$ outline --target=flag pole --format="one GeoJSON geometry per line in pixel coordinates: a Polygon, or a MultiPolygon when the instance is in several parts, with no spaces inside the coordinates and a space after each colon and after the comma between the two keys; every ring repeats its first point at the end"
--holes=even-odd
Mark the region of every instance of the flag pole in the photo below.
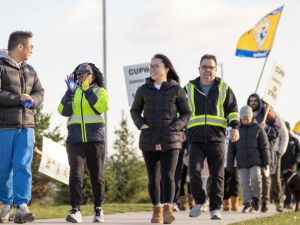
{"type": "Polygon", "coordinates": [[[263,74],[266,63],[269,55],[271,51],[271,47],[273,46],[274,36],[275,38],[276,33],[280,20],[283,10],[284,6],[283,4],[282,9],[277,25],[273,36],[272,39],[269,49],[267,53],[265,61],[262,69],[258,83],[256,88],[255,93],[257,93],[258,88],[263,74]]]}

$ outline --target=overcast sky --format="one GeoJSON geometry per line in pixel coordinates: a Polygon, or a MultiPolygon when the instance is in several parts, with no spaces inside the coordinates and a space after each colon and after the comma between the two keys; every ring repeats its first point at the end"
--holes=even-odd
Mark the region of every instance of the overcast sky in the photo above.
{"type": "MultiPolygon", "coordinates": [[[[254,92],[265,59],[241,58],[235,56],[236,44],[241,35],[255,26],[258,21],[273,10],[285,5],[279,24],[273,49],[270,54],[260,86],[257,93],[263,95],[275,60],[279,61],[287,70],[287,75],[275,109],[284,119],[290,121],[292,129],[300,119],[299,89],[300,31],[298,24],[300,20],[300,1],[256,0],[247,1],[229,0],[213,0],[207,1],[197,0],[107,0],[107,88],[110,100],[108,115],[108,149],[111,153],[114,139],[113,131],[120,121],[121,109],[125,109],[131,129],[136,135],[136,146],[138,146],[138,131],[130,118],[123,67],[124,66],[150,62],[152,56],[157,53],[163,53],[169,57],[180,76],[182,85],[198,76],[198,67],[201,56],[207,53],[216,55],[218,62],[224,65],[224,79],[234,91],[238,101],[239,108],[245,105],[249,95],[254,92]]],[[[52,112],[51,128],[62,123],[61,133],[67,135],[66,119],[57,113],[57,108],[67,88],[64,80],[67,74],[71,73],[78,64],[85,62],[95,63],[103,71],[102,14],[102,0],[16,0],[12,1],[0,0],[1,16],[0,48],[6,48],[9,35],[16,30],[29,30],[33,32],[33,53],[28,62],[36,69],[45,91],[44,112],[52,112]]]]}

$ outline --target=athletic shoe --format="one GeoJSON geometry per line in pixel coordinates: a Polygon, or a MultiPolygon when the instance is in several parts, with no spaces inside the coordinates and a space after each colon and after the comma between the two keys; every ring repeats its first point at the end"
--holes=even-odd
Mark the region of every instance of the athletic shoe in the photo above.
{"type": "Polygon", "coordinates": [[[249,203],[245,203],[245,205],[242,211],[242,213],[250,213],[251,212],[253,207],[252,202],[247,202],[249,203]]]}
{"type": "Polygon", "coordinates": [[[221,220],[221,215],[220,210],[213,210],[209,213],[211,213],[211,220],[221,220]]]}
{"type": "Polygon", "coordinates": [[[104,216],[103,209],[100,207],[96,207],[94,210],[95,215],[93,221],[93,222],[97,222],[102,223],[104,222],[104,216]]]}
{"type": "Polygon", "coordinates": [[[253,204],[252,213],[259,213],[260,211],[260,203],[259,198],[253,198],[253,204]]]}
{"type": "Polygon", "coordinates": [[[202,212],[204,212],[208,211],[209,207],[209,202],[210,201],[206,200],[202,208],[202,212]]]}
{"type": "Polygon", "coordinates": [[[13,220],[14,218],[13,211],[13,207],[10,205],[3,205],[2,207],[2,211],[0,215],[0,223],[8,223],[8,222],[13,220]]]}
{"type": "Polygon", "coordinates": [[[279,212],[283,212],[283,206],[280,204],[276,204],[276,210],[279,212]]]}
{"type": "Polygon", "coordinates": [[[72,212],[67,216],[66,221],[74,223],[81,223],[82,221],[82,215],[79,209],[77,208],[74,208],[68,212],[72,212]]]}
{"type": "Polygon", "coordinates": [[[268,201],[266,201],[262,203],[262,205],[261,212],[265,213],[268,212],[268,206],[267,205],[268,201]]]}
{"type": "Polygon", "coordinates": [[[172,206],[173,213],[174,212],[178,212],[179,210],[177,203],[173,203],[172,206]]]}
{"type": "Polygon", "coordinates": [[[28,208],[26,204],[23,204],[19,205],[19,206],[16,211],[15,220],[14,218],[14,223],[20,223],[33,222],[35,219],[35,217],[33,213],[30,213],[28,208]]]}
{"type": "Polygon", "coordinates": [[[203,208],[204,204],[194,204],[194,205],[189,214],[189,216],[194,218],[200,216],[203,208]]]}

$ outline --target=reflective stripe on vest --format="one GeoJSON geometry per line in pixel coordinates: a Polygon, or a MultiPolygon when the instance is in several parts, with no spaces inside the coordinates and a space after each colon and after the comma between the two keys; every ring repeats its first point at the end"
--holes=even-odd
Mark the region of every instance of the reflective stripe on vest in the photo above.
{"type": "Polygon", "coordinates": [[[240,119],[240,117],[238,113],[236,112],[232,112],[234,113],[230,113],[227,118],[228,118],[229,123],[230,125],[231,121],[235,120],[239,121],[240,119]]]}
{"type": "MultiPolygon", "coordinates": [[[[190,120],[187,125],[187,129],[196,126],[206,125],[219,126],[225,128],[227,127],[227,119],[223,117],[225,117],[223,104],[224,104],[226,97],[228,86],[225,82],[221,81],[219,85],[219,94],[217,103],[216,107],[217,111],[217,115],[200,115],[196,116],[195,114],[194,93],[194,89],[196,88],[193,84],[189,83],[186,86],[186,87],[188,94],[188,99],[191,111],[192,111],[192,116],[190,120]]],[[[235,119],[238,114],[239,113],[231,113],[230,115],[235,119]]]]}
{"type": "Polygon", "coordinates": [[[103,116],[99,115],[90,115],[88,116],[82,116],[84,117],[78,116],[71,116],[69,120],[68,121],[67,125],[77,123],[81,123],[83,118],[85,124],[86,123],[103,123],[105,122],[103,116]]]}

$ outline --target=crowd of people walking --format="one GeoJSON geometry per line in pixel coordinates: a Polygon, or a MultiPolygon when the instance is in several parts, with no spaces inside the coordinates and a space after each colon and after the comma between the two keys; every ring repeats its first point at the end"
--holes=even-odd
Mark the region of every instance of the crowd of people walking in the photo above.
{"type": "MultiPolygon", "coordinates": [[[[282,212],[284,208],[291,209],[293,205],[293,198],[286,184],[282,182],[280,175],[284,169],[295,169],[300,164],[300,149],[298,139],[292,135],[289,123],[284,121],[273,109],[269,110],[268,104],[255,93],[250,95],[244,106],[239,111],[234,92],[229,85],[216,76],[217,70],[217,60],[215,56],[207,54],[201,57],[198,68],[199,75],[181,88],[180,79],[170,59],[163,54],[155,54],[151,60],[150,67],[150,76],[142,86],[138,88],[130,112],[135,125],[140,131],[139,147],[142,152],[148,176],[148,189],[153,207],[152,223],[161,223],[170,224],[176,219],[175,212],[180,210],[185,211],[189,207],[189,216],[193,218],[199,217],[201,213],[209,210],[211,220],[222,220],[221,211],[239,211],[240,191],[241,185],[244,206],[242,213],[267,212],[269,202],[274,201],[277,212],[282,212]]],[[[13,220],[17,223],[33,222],[36,216],[27,207],[31,197],[31,166],[34,144],[34,110],[40,106],[44,99],[44,90],[34,69],[26,63],[33,49],[31,32],[17,31],[10,35],[8,43],[8,52],[0,51],[0,155],[6,159],[0,165],[0,200],[3,205],[0,217],[0,224],[13,220]],[[14,215],[13,204],[17,209],[14,215]]],[[[105,189],[104,180],[105,137],[103,113],[107,111],[109,99],[105,89],[103,75],[94,63],[81,63],[66,79],[67,90],[58,107],[59,114],[68,118],[67,126],[68,132],[66,147],[70,168],[69,184],[70,204],[72,208],[65,221],[76,223],[82,222],[81,210],[84,167],[84,160],[86,160],[93,191],[95,215],[92,222],[104,222],[103,206],[105,189]]],[[[297,124],[293,132],[300,135],[300,124],[297,124]]]]}

